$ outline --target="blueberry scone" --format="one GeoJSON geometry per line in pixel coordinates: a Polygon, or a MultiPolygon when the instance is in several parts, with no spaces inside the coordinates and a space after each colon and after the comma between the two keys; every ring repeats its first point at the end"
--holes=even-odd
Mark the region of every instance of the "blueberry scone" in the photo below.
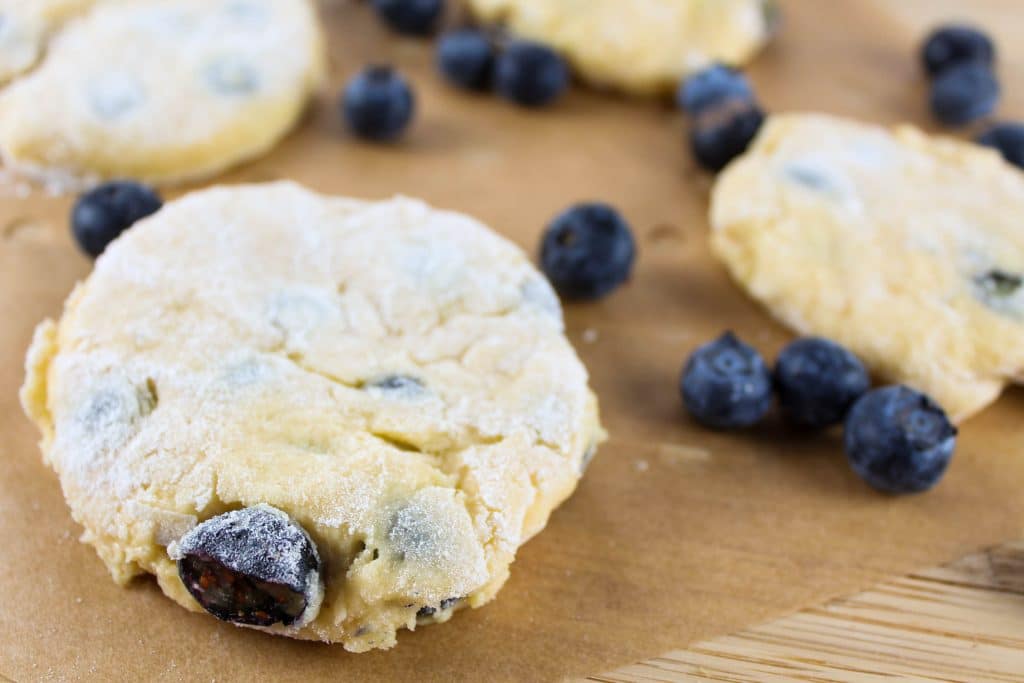
{"type": "Polygon", "coordinates": [[[0,0],[0,84],[4,84],[34,66],[44,52],[48,36],[62,22],[91,5],[94,0],[0,0]]]}
{"type": "Polygon", "coordinates": [[[298,638],[340,642],[352,652],[391,647],[400,628],[447,620],[455,610],[489,602],[505,581],[518,546],[542,529],[552,510],[570,495],[603,435],[587,373],[565,336],[558,298],[520,250],[472,219],[402,198],[374,203],[319,196],[290,183],[206,190],[189,195],[139,223],[107,249],[90,277],[71,294],[61,321],[41,324],[29,352],[22,404],[42,432],[43,457],[57,472],[73,515],[118,583],[149,572],[169,597],[196,612],[202,608],[222,619],[298,638]]]}
{"type": "Polygon", "coordinates": [[[515,35],[549,44],[564,54],[583,78],[596,85],[638,94],[667,93],[677,86],[681,78],[714,62],[740,65],[750,60],[769,38],[774,28],[776,11],[773,0],[559,0],[468,0],[469,7],[480,20],[503,24],[515,35]]]}
{"type": "Polygon", "coordinates": [[[951,139],[930,137],[907,125],[890,130],[823,115],[793,114],[771,118],[748,152],[725,169],[714,187],[711,210],[712,248],[736,280],[781,320],[802,333],[829,337],[852,349],[882,378],[905,383],[931,395],[958,421],[992,403],[1006,383],[1024,379],[1024,231],[1024,176],[991,150],[951,139]]]}
{"type": "Polygon", "coordinates": [[[49,180],[85,181],[129,176],[151,182],[168,182],[207,176],[267,150],[293,126],[324,73],[324,45],[312,0],[106,0],[65,26],[51,41],[46,54],[35,70],[13,82],[0,96],[0,148],[7,163],[17,170],[49,180]]]}

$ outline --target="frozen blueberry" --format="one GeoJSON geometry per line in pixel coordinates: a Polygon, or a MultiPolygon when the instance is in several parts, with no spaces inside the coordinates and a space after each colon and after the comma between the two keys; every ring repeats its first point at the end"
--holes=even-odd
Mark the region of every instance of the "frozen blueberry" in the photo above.
{"type": "Polygon", "coordinates": [[[241,624],[267,626],[275,624],[302,625],[312,620],[318,612],[323,593],[320,571],[321,563],[316,547],[302,527],[282,511],[267,505],[256,506],[222,514],[200,524],[183,536],[179,542],[168,547],[168,555],[177,562],[179,576],[189,592],[204,609],[220,619],[241,624]]]}
{"type": "Polygon", "coordinates": [[[395,139],[403,133],[412,119],[415,109],[415,98],[412,90],[404,78],[389,66],[374,65],[366,68],[351,80],[344,90],[342,108],[345,119],[354,133],[363,138],[379,141],[387,141],[395,139]]]}
{"type": "Polygon", "coordinates": [[[752,426],[763,418],[770,408],[772,400],[772,383],[770,373],[758,352],[742,342],[731,332],[727,332],[719,338],[698,348],[687,361],[680,379],[680,389],[684,404],[693,417],[706,426],[717,429],[734,429],[752,426]]]}
{"type": "Polygon", "coordinates": [[[444,0],[372,0],[372,4],[377,13],[391,28],[400,33],[411,35],[429,35],[435,30],[444,11],[444,0]]]}
{"type": "Polygon", "coordinates": [[[1011,122],[996,124],[978,137],[976,142],[997,149],[1007,161],[1019,167],[1024,168],[1024,124],[1011,122]]]}
{"type": "Polygon", "coordinates": [[[437,65],[439,70],[448,81],[461,88],[472,90],[484,90],[490,86],[494,69],[495,53],[493,45],[487,35],[481,30],[466,28],[447,33],[440,39],[437,50],[437,65]]]}
{"type": "Polygon", "coordinates": [[[636,246],[630,227],[614,208],[601,203],[584,203],[572,207],[561,214],[549,225],[542,239],[540,259],[543,270],[556,290],[565,297],[579,299],[593,299],[605,296],[629,278],[635,258],[636,246]]]}
{"type": "Polygon", "coordinates": [[[901,385],[885,387],[868,392],[855,403],[846,418],[844,439],[847,456],[854,471],[875,489],[890,493],[913,493],[930,489],[940,480],[946,470],[954,451],[957,431],[941,408],[925,395],[901,385]]]}
{"type": "Polygon", "coordinates": [[[992,66],[995,55],[994,45],[988,36],[976,28],[960,25],[948,25],[934,30],[925,40],[921,53],[922,62],[929,76],[935,77],[950,67],[966,63],[979,63],[986,66],[992,66]]]}
{"type": "Polygon", "coordinates": [[[719,171],[735,158],[745,151],[758,132],[764,119],[764,114],[757,105],[749,101],[731,100],[720,106],[709,108],[694,118],[690,134],[690,144],[693,155],[701,166],[713,172],[719,171]]]}
{"type": "Polygon", "coordinates": [[[517,41],[509,45],[497,58],[495,70],[495,87],[501,96],[515,103],[529,107],[541,107],[552,103],[565,92],[569,84],[569,69],[561,56],[547,46],[538,43],[523,41],[517,41]]]}
{"type": "Polygon", "coordinates": [[[93,257],[98,257],[114,239],[139,220],[159,210],[163,201],[152,188],[132,181],[113,181],[101,185],[79,197],[72,210],[71,219],[72,231],[81,249],[93,257]]]}
{"type": "Polygon", "coordinates": [[[982,63],[970,62],[949,67],[940,73],[932,83],[930,103],[933,114],[941,123],[952,126],[966,125],[993,112],[1000,98],[1000,87],[990,67],[982,63]]]}
{"type": "Polygon", "coordinates": [[[713,107],[720,106],[731,99],[749,103],[754,103],[754,93],[747,79],[741,72],[721,64],[715,64],[683,80],[677,92],[677,105],[689,115],[697,115],[713,107]]]}
{"type": "Polygon", "coordinates": [[[870,388],[870,379],[862,362],[848,350],[829,340],[814,337],[796,340],[783,349],[776,362],[773,377],[782,412],[789,421],[799,426],[814,429],[823,428],[842,422],[852,404],[870,388]]]}

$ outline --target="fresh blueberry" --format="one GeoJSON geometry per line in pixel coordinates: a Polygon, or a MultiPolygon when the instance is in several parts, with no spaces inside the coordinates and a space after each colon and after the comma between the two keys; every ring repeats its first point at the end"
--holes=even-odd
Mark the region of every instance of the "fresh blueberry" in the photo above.
{"type": "Polygon", "coordinates": [[[689,77],[681,83],[677,93],[677,105],[689,115],[698,115],[712,107],[717,107],[730,100],[738,100],[742,102],[753,103],[755,98],[753,91],[747,79],[741,72],[721,64],[715,64],[689,77]]]}
{"type": "Polygon", "coordinates": [[[966,125],[993,112],[1000,98],[1000,87],[990,67],[981,63],[965,63],[952,66],[941,72],[932,83],[930,103],[933,114],[943,124],[954,126],[966,125]]]}
{"type": "Polygon", "coordinates": [[[177,562],[179,576],[188,591],[205,610],[222,620],[243,624],[265,626],[279,623],[285,625],[309,623],[317,614],[323,589],[320,573],[321,565],[316,547],[304,529],[284,512],[268,505],[259,505],[218,515],[200,524],[184,535],[179,542],[168,547],[168,555],[177,562]]]}
{"type": "Polygon", "coordinates": [[[844,439],[847,456],[854,471],[875,489],[890,493],[913,493],[929,489],[939,481],[946,470],[954,451],[957,431],[941,408],[925,395],[901,385],[895,385],[873,390],[862,396],[853,406],[846,419],[844,439]]]}
{"type": "Polygon", "coordinates": [[[709,108],[694,118],[690,134],[690,145],[695,158],[701,166],[713,172],[719,171],[735,158],[745,151],[758,132],[764,120],[764,114],[756,104],[739,100],[727,102],[721,106],[709,108]]]}
{"type": "Polygon", "coordinates": [[[342,108],[345,119],[354,133],[363,138],[379,141],[393,140],[402,134],[409,124],[415,111],[415,99],[412,89],[404,78],[389,66],[369,66],[352,79],[344,90],[342,108]]]}
{"type": "Polygon", "coordinates": [[[543,270],[556,290],[565,297],[577,299],[597,299],[609,293],[629,278],[635,257],[636,247],[629,225],[613,207],[598,203],[585,203],[573,206],[558,216],[548,227],[542,239],[540,259],[543,270]]]}
{"type": "Polygon", "coordinates": [[[400,33],[411,35],[429,35],[436,29],[444,10],[444,0],[372,0],[372,4],[377,13],[391,28],[400,33]]]}
{"type": "Polygon", "coordinates": [[[969,26],[951,25],[938,28],[930,34],[923,45],[921,55],[923,64],[928,74],[933,77],[941,73],[950,67],[966,63],[979,63],[989,67],[994,63],[995,53],[994,46],[990,38],[979,30],[969,26]]]}
{"type": "Polygon", "coordinates": [[[684,367],[680,380],[680,388],[684,404],[692,416],[705,426],[717,429],[734,429],[752,426],[763,418],[770,408],[772,400],[772,380],[768,369],[756,350],[740,341],[733,333],[727,332],[714,341],[699,347],[691,356],[684,367]]]}
{"type": "Polygon", "coordinates": [[[473,90],[484,90],[490,86],[494,68],[495,52],[492,44],[485,32],[476,29],[466,28],[447,33],[440,39],[437,50],[437,61],[438,69],[449,82],[461,88],[473,90]]]}
{"type": "Polygon", "coordinates": [[[567,64],[560,55],[545,45],[524,41],[517,41],[509,45],[497,58],[495,73],[495,86],[501,96],[520,105],[530,107],[540,107],[552,103],[568,88],[570,76],[567,64]]]}
{"type": "Polygon", "coordinates": [[[1019,167],[1024,168],[1024,123],[998,123],[977,138],[977,143],[997,149],[1007,161],[1019,167]]]}
{"type": "Polygon", "coordinates": [[[81,249],[93,257],[98,257],[114,239],[139,220],[158,211],[162,205],[162,200],[152,188],[132,181],[113,181],[101,185],[79,197],[72,210],[71,219],[72,231],[81,249]]]}
{"type": "Polygon", "coordinates": [[[827,427],[842,422],[852,404],[870,388],[870,379],[862,362],[848,350],[829,340],[814,337],[796,340],[783,349],[777,360],[773,376],[781,410],[787,419],[798,426],[815,429],[827,427]]]}

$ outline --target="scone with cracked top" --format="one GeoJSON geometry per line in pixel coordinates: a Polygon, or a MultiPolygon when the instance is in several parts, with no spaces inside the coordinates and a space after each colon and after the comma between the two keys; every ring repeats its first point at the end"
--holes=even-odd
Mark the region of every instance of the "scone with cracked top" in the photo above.
{"type": "Polygon", "coordinates": [[[318,19],[312,0],[135,0],[131,2],[110,1],[95,3],[90,11],[66,25],[51,41],[44,58],[33,71],[16,80],[0,96],[0,148],[8,165],[25,174],[67,184],[124,177],[162,183],[205,177],[267,151],[294,125],[325,72],[325,50],[318,19]]]}
{"type": "Polygon", "coordinates": [[[776,24],[776,9],[773,0],[568,0],[468,0],[469,9],[482,21],[504,24],[515,35],[549,44],[564,54],[584,79],[596,85],[638,94],[655,94],[671,92],[683,77],[716,62],[741,65],[749,61],[770,38],[776,24]]]}
{"type": "Polygon", "coordinates": [[[857,354],[882,378],[905,383],[934,397],[955,420],[963,420],[993,402],[1007,383],[1024,380],[1024,232],[1019,217],[1024,211],[1024,177],[995,151],[952,139],[931,137],[908,125],[890,129],[819,114],[790,114],[771,117],[747,153],[728,166],[713,187],[711,247],[739,283],[778,318],[800,332],[832,338],[857,354]]]}
{"type": "Polygon", "coordinates": [[[118,582],[151,572],[167,595],[192,610],[206,609],[221,618],[298,638],[340,642],[353,652],[393,646],[398,629],[448,619],[455,610],[491,601],[506,579],[517,548],[544,527],[551,511],[571,494],[603,434],[585,369],[563,333],[561,310],[553,290],[520,250],[470,218],[405,198],[374,202],[322,197],[289,182],[201,191],[169,204],[115,241],[68,300],[62,320],[40,324],[28,356],[22,404],[43,433],[43,457],[58,472],[71,512],[118,582]]]}

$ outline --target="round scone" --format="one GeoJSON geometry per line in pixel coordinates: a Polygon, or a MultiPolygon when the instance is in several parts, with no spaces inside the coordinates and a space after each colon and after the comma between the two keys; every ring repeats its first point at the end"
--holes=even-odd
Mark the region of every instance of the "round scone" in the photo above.
{"type": "Polygon", "coordinates": [[[94,0],[0,0],[0,84],[4,84],[34,66],[43,54],[48,34],[63,21],[91,5],[94,0]]]}
{"type": "Polygon", "coordinates": [[[42,431],[44,459],[58,472],[71,512],[118,582],[151,572],[167,595],[186,607],[289,636],[337,642],[354,651],[391,647],[399,628],[448,619],[454,610],[489,602],[505,581],[517,547],[543,528],[551,511],[570,495],[603,434],[585,369],[564,336],[560,305],[550,286],[519,249],[470,218],[402,198],[375,203],[322,197],[289,183],[203,190],[167,205],[114,242],[69,299],[62,320],[40,325],[28,356],[23,405],[42,431]]]}
{"type": "Polygon", "coordinates": [[[741,65],[749,61],[771,36],[777,20],[774,0],[549,0],[468,0],[469,9],[482,21],[502,24],[516,35],[546,43],[563,53],[582,77],[593,84],[637,94],[658,94],[672,91],[683,77],[714,62],[741,65]]]}
{"type": "Polygon", "coordinates": [[[17,171],[51,180],[96,180],[127,176],[151,182],[168,182],[207,176],[267,150],[293,126],[324,74],[324,47],[316,12],[310,0],[106,0],[66,26],[52,40],[42,64],[0,94],[0,148],[7,163],[17,171]]]}
{"type": "Polygon", "coordinates": [[[783,321],[800,332],[832,338],[857,353],[880,377],[912,386],[933,396],[956,421],[966,418],[994,400],[1007,382],[1024,380],[1024,225],[1024,175],[991,149],[951,139],[931,137],[907,125],[891,130],[824,115],[794,114],[770,118],[746,154],[727,167],[713,187],[711,247],[743,287],[783,321]]]}

